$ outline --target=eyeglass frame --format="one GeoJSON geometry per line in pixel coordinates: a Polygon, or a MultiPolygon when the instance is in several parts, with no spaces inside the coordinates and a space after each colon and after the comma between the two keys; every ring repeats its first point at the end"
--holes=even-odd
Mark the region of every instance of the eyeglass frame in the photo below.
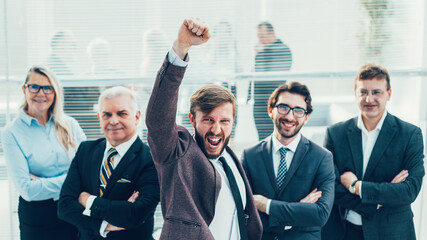
{"type": "Polygon", "coordinates": [[[49,85],[43,86],[35,84],[27,84],[23,85],[29,90],[29,92],[36,94],[38,94],[42,88],[43,93],[46,94],[51,94],[55,92],[55,90],[53,86],[49,85]],[[37,89],[36,91],[32,91],[31,89],[35,89],[34,86],[38,88],[37,89]],[[53,92],[47,92],[50,88],[52,91],[53,92]]]}
{"type": "Polygon", "coordinates": [[[278,104],[273,108],[277,108],[278,113],[279,113],[283,115],[287,115],[292,109],[292,113],[295,117],[300,118],[304,118],[308,113],[306,109],[299,107],[295,107],[293,108],[289,106],[286,104],[278,104]],[[294,111],[295,109],[299,110],[303,110],[303,115],[301,116],[297,116],[294,111]],[[288,111],[285,113],[278,109],[282,109],[283,110],[282,106],[284,107],[288,107],[288,111]]]}
{"type": "Polygon", "coordinates": [[[382,96],[384,93],[384,91],[376,89],[372,90],[368,91],[370,90],[360,89],[361,90],[357,91],[357,95],[360,97],[366,97],[370,95],[370,96],[374,98],[378,98],[382,96]],[[366,91],[364,92],[362,94],[362,91],[366,91]]]}

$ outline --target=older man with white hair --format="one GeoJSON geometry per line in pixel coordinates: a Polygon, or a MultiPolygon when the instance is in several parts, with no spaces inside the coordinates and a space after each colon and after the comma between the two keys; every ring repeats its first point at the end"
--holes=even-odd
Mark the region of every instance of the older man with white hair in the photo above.
{"type": "Polygon", "coordinates": [[[88,141],[81,144],[71,165],[66,179],[62,188],[58,208],[58,214],[60,218],[78,227],[80,239],[152,239],[154,209],[159,201],[159,186],[156,170],[148,146],[141,141],[137,134],[137,127],[141,114],[137,108],[137,104],[133,92],[124,87],[113,87],[103,92],[99,98],[99,108],[98,117],[105,137],[94,141],[88,141]]]}

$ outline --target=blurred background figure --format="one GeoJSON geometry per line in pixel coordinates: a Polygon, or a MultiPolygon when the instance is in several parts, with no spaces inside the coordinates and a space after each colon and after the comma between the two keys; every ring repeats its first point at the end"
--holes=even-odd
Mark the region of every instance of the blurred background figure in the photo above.
{"type": "Polygon", "coordinates": [[[91,40],[87,48],[87,53],[89,57],[91,64],[91,68],[89,74],[92,75],[101,75],[118,74],[117,70],[112,68],[111,63],[111,50],[109,42],[103,38],[96,38],[91,40]]]}
{"type": "MultiPolygon", "coordinates": [[[[258,24],[257,33],[259,43],[255,47],[256,54],[255,61],[255,72],[281,71],[290,71],[292,64],[292,54],[288,46],[284,44],[281,40],[277,38],[273,27],[271,23],[265,21],[258,24]]],[[[272,91],[280,85],[285,83],[285,80],[276,80],[272,81],[254,81],[254,117],[255,123],[258,133],[259,140],[263,139],[269,136],[274,127],[272,122],[266,111],[268,99],[272,91]]]]}
{"type": "Polygon", "coordinates": [[[57,202],[61,188],[66,176],[72,159],[80,142],[86,140],[85,135],[76,120],[64,114],[62,88],[54,73],[42,66],[34,66],[29,71],[22,89],[25,97],[25,101],[17,118],[5,127],[2,133],[2,140],[9,176],[20,196],[18,210],[20,236],[22,240],[31,239],[76,239],[76,229],[71,225],[62,221],[57,218],[57,202]]]}
{"type": "Polygon", "coordinates": [[[236,43],[233,32],[232,26],[230,22],[225,20],[221,20],[214,26],[211,34],[212,38],[212,42],[209,43],[210,48],[207,57],[210,68],[211,73],[220,78],[226,79],[238,72],[239,70],[237,59],[238,54],[237,49],[236,43]]]}
{"type": "Polygon", "coordinates": [[[75,37],[72,31],[68,30],[58,30],[52,34],[50,44],[50,53],[46,61],[46,65],[52,69],[57,75],[73,75],[74,73],[72,66],[75,60],[76,52],[76,42],[75,37]]]}
{"type": "MultiPolygon", "coordinates": [[[[152,77],[153,81],[154,81],[158,68],[162,63],[164,59],[164,53],[168,51],[170,47],[170,42],[169,42],[166,34],[161,30],[157,28],[153,28],[148,30],[143,33],[143,47],[142,56],[143,60],[140,66],[140,73],[142,77],[152,77]]],[[[151,87],[152,83],[149,84],[151,87]]]]}

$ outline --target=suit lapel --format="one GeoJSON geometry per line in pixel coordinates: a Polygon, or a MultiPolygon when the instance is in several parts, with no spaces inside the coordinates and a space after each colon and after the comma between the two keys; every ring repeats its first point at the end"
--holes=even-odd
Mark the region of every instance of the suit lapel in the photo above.
{"type": "Polygon", "coordinates": [[[138,155],[135,153],[139,152],[140,148],[142,147],[142,143],[138,136],[137,138],[122,158],[119,163],[115,168],[112,173],[108,181],[106,190],[105,191],[103,196],[107,198],[108,195],[114,187],[117,182],[123,174],[123,172],[127,169],[128,165],[132,163],[136,157],[138,155]]]}
{"type": "Polygon", "coordinates": [[[99,192],[101,182],[100,181],[100,170],[102,163],[103,165],[104,150],[105,152],[106,143],[105,138],[104,140],[99,142],[97,146],[95,148],[92,154],[92,161],[90,161],[90,164],[93,164],[93,167],[90,166],[89,168],[92,169],[90,174],[89,175],[90,180],[91,178],[92,193],[93,193],[97,196],[99,196],[100,192],[99,192]]]}
{"type": "Polygon", "coordinates": [[[287,170],[282,188],[282,189],[278,195],[282,194],[287,185],[290,181],[298,168],[305,157],[309,149],[309,143],[307,139],[303,136],[301,134],[301,139],[299,143],[295,153],[292,159],[292,161],[288,171],[287,170]]]}
{"type": "Polygon", "coordinates": [[[352,156],[353,162],[355,169],[355,175],[356,175],[358,179],[362,179],[363,173],[363,158],[362,141],[361,130],[357,127],[356,123],[357,119],[355,117],[348,128],[347,137],[348,137],[349,145],[352,156]]]}
{"type": "Polygon", "coordinates": [[[382,127],[380,131],[379,135],[376,141],[370,157],[369,160],[364,177],[365,180],[370,174],[372,174],[376,166],[382,157],[387,147],[390,143],[397,132],[395,128],[394,120],[392,115],[388,114],[387,114],[382,127]]]}
{"type": "Polygon", "coordinates": [[[276,175],[274,171],[273,161],[272,156],[273,156],[272,147],[272,136],[271,136],[269,137],[268,137],[263,145],[262,150],[263,160],[269,179],[271,183],[271,186],[273,186],[276,193],[277,194],[278,193],[278,189],[277,184],[276,175]]]}

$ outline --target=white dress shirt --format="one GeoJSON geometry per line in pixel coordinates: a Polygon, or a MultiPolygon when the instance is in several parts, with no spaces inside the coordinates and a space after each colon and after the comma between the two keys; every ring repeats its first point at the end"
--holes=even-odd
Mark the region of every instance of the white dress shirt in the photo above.
{"type": "MultiPolygon", "coordinates": [[[[382,117],[378,123],[376,128],[371,131],[367,130],[363,122],[361,114],[359,114],[357,125],[358,128],[361,129],[362,137],[363,163],[363,167],[362,178],[363,179],[366,169],[368,165],[371,154],[385,119],[386,115],[387,115],[387,111],[385,111],[382,117]]],[[[362,225],[362,220],[361,215],[355,212],[356,211],[349,210],[347,215],[346,220],[356,225],[362,225]]],[[[362,199],[362,191],[363,181],[361,181],[359,187],[359,195],[362,199]]]]}
{"type": "MultiPolygon", "coordinates": [[[[301,135],[302,134],[298,133],[297,137],[290,143],[286,146],[283,145],[274,135],[270,138],[272,138],[272,158],[275,176],[277,177],[279,164],[280,164],[281,157],[280,148],[284,147],[289,149],[289,150],[286,155],[286,164],[288,171],[290,167],[295,153],[299,143],[301,139],[301,135]]],[[[266,212],[269,216],[270,205],[271,203],[271,199],[268,199],[266,208],[266,212]]]]}
{"type": "MultiPolygon", "coordinates": [[[[274,172],[277,179],[277,177],[279,164],[280,164],[281,156],[280,150],[283,146],[284,147],[289,149],[286,155],[286,162],[287,170],[289,171],[293,158],[299,143],[301,139],[301,135],[302,134],[298,133],[295,139],[290,143],[286,146],[284,146],[273,134],[272,139],[272,157],[274,172]]],[[[267,200],[266,209],[266,214],[268,214],[269,216],[271,202],[271,198],[267,200]]],[[[285,225],[284,230],[288,230],[292,228],[292,226],[286,226],[285,225]]]]}
{"type": "MultiPolygon", "coordinates": [[[[217,170],[221,177],[221,188],[219,192],[218,199],[216,203],[215,211],[213,220],[209,226],[210,231],[215,239],[240,240],[240,233],[238,221],[237,210],[231,190],[230,185],[222,164],[218,159],[209,159],[217,170]]],[[[225,151],[224,152],[223,156],[230,167],[233,173],[235,178],[242,198],[243,208],[245,208],[246,204],[246,192],[245,185],[243,179],[240,174],[234,161],[230,155],[225,151]]]]}
{"type": "MultiPolygon", "coordinates": [[[[113,169],[115,169],[118,165],[123,157],[135,141],[137,138],[137,134],[135,134],[131,139],[119,145],[114,147],[118,153],[114,157],[114,162],[113,169]]],[[[83,210],[83,214],[87,216],[91,216],[91,211],[90,209],[94,201],[97,197],[97,196],[93,195],[89,196],[86,202],[86,207],[84,211],[83,210]]],[[[109,231],[105,231],[106,227],[107,227],[108,223],[107,221],[103,220],[99,232],[102,237],[106,238],[109,231]]],[[[106,142],[106,147],[104,151],[103,159],[101,163],[100,170],[100,175],[101,173],[101,169],[102,165],[108,156],[108,151],[113,147],[107,140],[106,142]]]]}

